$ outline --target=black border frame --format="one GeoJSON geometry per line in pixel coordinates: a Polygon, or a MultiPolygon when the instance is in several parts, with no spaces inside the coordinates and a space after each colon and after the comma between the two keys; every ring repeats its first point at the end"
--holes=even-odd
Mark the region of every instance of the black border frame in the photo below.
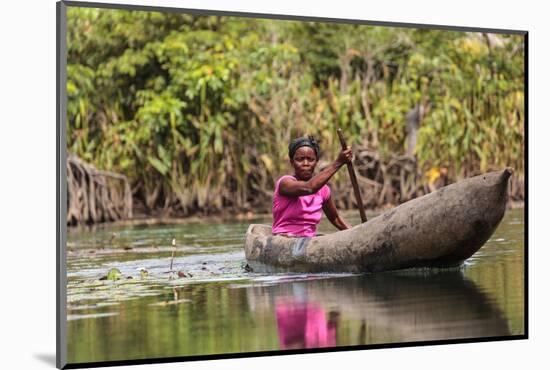
{"type": "Polygon", "coordinates": [[[529,232],[528,213],[528,101],[529,32],[525,30],[499,29],[489,28],[393,22],[292,15],[198,9],[155,6],[74,1],[63,0],[56,3],[56,164],[56,198],[57,202],[56,219],[56,368],[67,369],[181,362],[257,357],[351,351],[370,349],[397,348],[454,344],[506,341],[528,339],[529,326],[528,285],[528,236],[529,232]],[[67,237],[66,214],[66,139],[66,109],[67,105],[66,82],[67,47],[66,43],[67,7],[75,7],[182,13],[197,15],[211,15],[283,20],[369,25],[377,26],[491,33],[520,35],[524,37],[524,182],[525,189],[524,210],[524,334],[505,336],[408,342],[346,346],[323,348],[232,353],[209,355],[185,356],[77,363],[67,363],[66,312],[66,243],[67,237]]]}

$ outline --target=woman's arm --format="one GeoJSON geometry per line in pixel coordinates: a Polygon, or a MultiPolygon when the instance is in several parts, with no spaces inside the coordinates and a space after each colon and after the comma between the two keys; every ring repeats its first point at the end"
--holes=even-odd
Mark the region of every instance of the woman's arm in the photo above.
{"type": "Polygon", "coordinates": [[[328,219],[334,226],[340,230],[350,229],[351,227],[341,216],[337,210],[335,204],[330,196],[323,204],[323,210],[328,219]]]}
{"type": "Polygon", "coordinates": [[[307,181],[303,181],[286,178],[281,181],[279,185],[279,194],[290,197],[296,197],[304,195],[308,195],[316,193],[321,187],[325,185],[334,174],[345,164],[351,161],[353,155],[351,149],[348,147],[347,149],[340,152],[336,160],[317,174],[307,181]]]}

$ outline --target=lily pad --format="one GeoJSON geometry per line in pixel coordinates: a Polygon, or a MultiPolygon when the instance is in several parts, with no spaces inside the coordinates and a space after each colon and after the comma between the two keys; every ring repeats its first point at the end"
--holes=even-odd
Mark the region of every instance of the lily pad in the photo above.
{"type": "Polygon", "coordinates": [[[108,280],[113,280],[111,281],[118,280],[122,277],[122,275],[119,269],[115,268],[111,268],[108,272],[106,278],[108,280]]]}

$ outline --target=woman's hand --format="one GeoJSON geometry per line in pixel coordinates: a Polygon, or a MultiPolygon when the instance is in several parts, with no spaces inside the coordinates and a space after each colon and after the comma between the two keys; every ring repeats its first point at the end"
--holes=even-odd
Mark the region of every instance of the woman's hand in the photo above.
{"type": "Polygon", "coordinates": [[[353,158],[353,154],[351,148],[348,146],[345,150],[343,149],[339,154],[335,162],[337,163],[340,168],[343,165],[351,162],[353,158]]]}
{"type": "Polygon", "coordinates": [[[310,179],[306,181],[299,180],[297,179],[285,178],[280,182],[279,189],[279,194],[290,197],[296,197],[304,195],[308,195],[316,193],[320,188],[326,184],[329,180],[341,167],[343,165],[351,162],[353,156],[351,148],[348,147],[340,152],[336,160],[310,179]]]}

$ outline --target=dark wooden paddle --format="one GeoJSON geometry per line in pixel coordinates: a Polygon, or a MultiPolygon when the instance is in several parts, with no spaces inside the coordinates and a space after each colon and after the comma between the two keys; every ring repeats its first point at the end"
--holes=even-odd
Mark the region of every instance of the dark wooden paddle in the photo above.
{"type": "MultiPolygon", "coordinates": [[[[355,172],[353,166],[353,165],[350,161],[347,166],[350,178],[354,191],[355,196],[359,210],[361,219],[363,223],[367,221],[367,219],[362,200],[355,172]]],[[[341,144],[343,150],[345,150],[347,147],[346,141],[340,128],[338,128],[337,131],[341,144]]]]}

